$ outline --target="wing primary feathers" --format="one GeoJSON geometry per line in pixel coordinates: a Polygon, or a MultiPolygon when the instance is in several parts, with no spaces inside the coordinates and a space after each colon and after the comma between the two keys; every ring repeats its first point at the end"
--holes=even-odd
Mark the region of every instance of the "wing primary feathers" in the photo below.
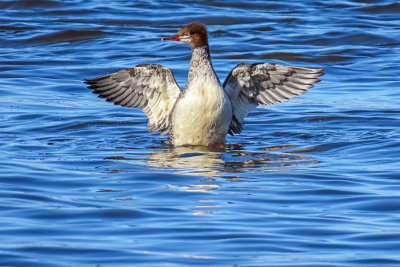
{"type": "Polygon", "coordinates": [[[233,119],[228,133],[233,135],[241,132],[243,128],[244,120],[248,113],[255,108],[258,104],[262,105],[266,105],[278,103],[288,100],[306,92],[321,80],[316,77],[324,75],[323,69],[315,69],[303,67],[288,66],[272,63],[259,63],[249,64],[241,63],[236,66],[228,75],[223,84],[224,89],[232,104],[233,110],[233,119]]]}
{"type": "Polygon", "coordinates": [[[149,119],[148,124],[153,132],[161,131],[168,133],[169,125],[169,115],[181,91],[178,86],[171,71],[167,68],[161,65],[155,64],[141,64],[132,68],[128,68],[109,74],[90,79],[86,79],[84,83],[88,84],[88,88],[94,93],[110,102],[114,102],[114,104],[129,107],[137,107],[142,109],[149,119]]]}

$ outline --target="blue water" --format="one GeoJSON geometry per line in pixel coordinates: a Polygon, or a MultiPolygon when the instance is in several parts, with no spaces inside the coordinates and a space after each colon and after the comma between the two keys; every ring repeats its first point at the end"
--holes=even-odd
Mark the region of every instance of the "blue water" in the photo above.
{"type": "Polygon", "coordinates": [[[0,8],[0,266],[308,266],[400,266],[400,4],[396,1],[345,0],[323,1],[185,1],[1,0],[0,8]],[[98,98],[85,87],[82,80],[143,63],[159,63],[172,69],[179,84],[184,87],[190,58],[190,47],[172,42],[160,42],[161,36],[174,34],[179,27],[196,20],[208,25],[213,63],[222,81],[239,62],[270,62],[326,69],[322,82],[301,97],[282,104],[257,108],[247,119],[244,133],[227,139],[227,149],[171,148],[163,142],[167,138],[146,132],[146,118],[140,110],[116,106],[98,98]]]}

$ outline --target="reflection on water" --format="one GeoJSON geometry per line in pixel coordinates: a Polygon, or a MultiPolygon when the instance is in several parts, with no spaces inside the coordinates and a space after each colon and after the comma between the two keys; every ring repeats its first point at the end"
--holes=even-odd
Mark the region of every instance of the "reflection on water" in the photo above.
{"type": "Polygon", "coordinates": [[[171,169],[174,173],[198,176],[204,176],[217,177],[221,176],[221,167],[225,162],[222,157],[223,150],[213,149],[205,147],[172,147],[165,151],[157,151],[157,149],[153,150],[146,162],[149,166],[159,168],[166,168],[171,169]]]}
{"type": "MultiPolygon", "coordinates": [[[[254,171],[262,173],[271,171],[276,172],[284,172],[298,165],[310,165],[319,163],[308,156],[296,153],[293,145],[284,145],[256,148],[252,146],[252,151],[246,148],[246,144],[236,144],[234,145],[228,145],[223,148],[190,146],[180,147],[168,147],[166,146],[154,147],[147,152],[127,153],[127,156],[116,156],[108,157],[105,159],[143,161],[150,167],[167,169],[176,174],[211,177],[220,177],[227,178],[233,181],[238,181],[242,178],[246,178],[246,172],[250,171],[254,171]],[[243,173],[243,175],[232,175],[232,173],[238,174],[243,173]]],[[[212,190],[208,188],[201,189],[199,187],[195,190],[212,190]]]]}

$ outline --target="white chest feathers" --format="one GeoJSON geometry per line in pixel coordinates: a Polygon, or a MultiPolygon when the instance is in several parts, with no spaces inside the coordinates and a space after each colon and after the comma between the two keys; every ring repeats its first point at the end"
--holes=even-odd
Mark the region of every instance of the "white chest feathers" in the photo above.
{"type": "Polygon", "coordinates": [[[204,146],[224,143],[232,118],[232,109],[231,104],[222,87],[218,80],[213,77],[205,77],[205,79],[194,79],[187,90],[176,104],[172,114],[172,128],[170,132],[170,140],[172,144],[176,146],[189,145],[200,145],[204,146]]]}

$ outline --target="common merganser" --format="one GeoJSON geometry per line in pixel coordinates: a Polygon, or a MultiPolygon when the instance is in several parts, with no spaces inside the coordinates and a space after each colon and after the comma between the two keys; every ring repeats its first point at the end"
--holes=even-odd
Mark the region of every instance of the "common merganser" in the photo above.
{"type": "Polygon", "coordinates": [[[317,77],[324,74],[323,70],[302,67],[288,66],[272,63],[238,64],[228,75],[222,85],[211,63],[207,30],[204,25],[197,23],[192,23],[181,28],[176,35],[163,38],[161,40],[170,40],[190,44],[192,52],[187,82],[184,90],[180,90],[170,69],[158,64],[142,64],[116,72],[85,81],[93,91],[101,97],[118,105],[139,108],[147,115],[148,119],[147,129],[151,132],[161,131],[161,134],[169,134],[169,143],[174,146],[183,146],[187,145],[200,146],[223,145],[227,135],[239,134],[243,131],[244,119],[248,113],[259,105],[268,105],[282,102],[306,92],[315,83],[320,81],[317,77]]]}

